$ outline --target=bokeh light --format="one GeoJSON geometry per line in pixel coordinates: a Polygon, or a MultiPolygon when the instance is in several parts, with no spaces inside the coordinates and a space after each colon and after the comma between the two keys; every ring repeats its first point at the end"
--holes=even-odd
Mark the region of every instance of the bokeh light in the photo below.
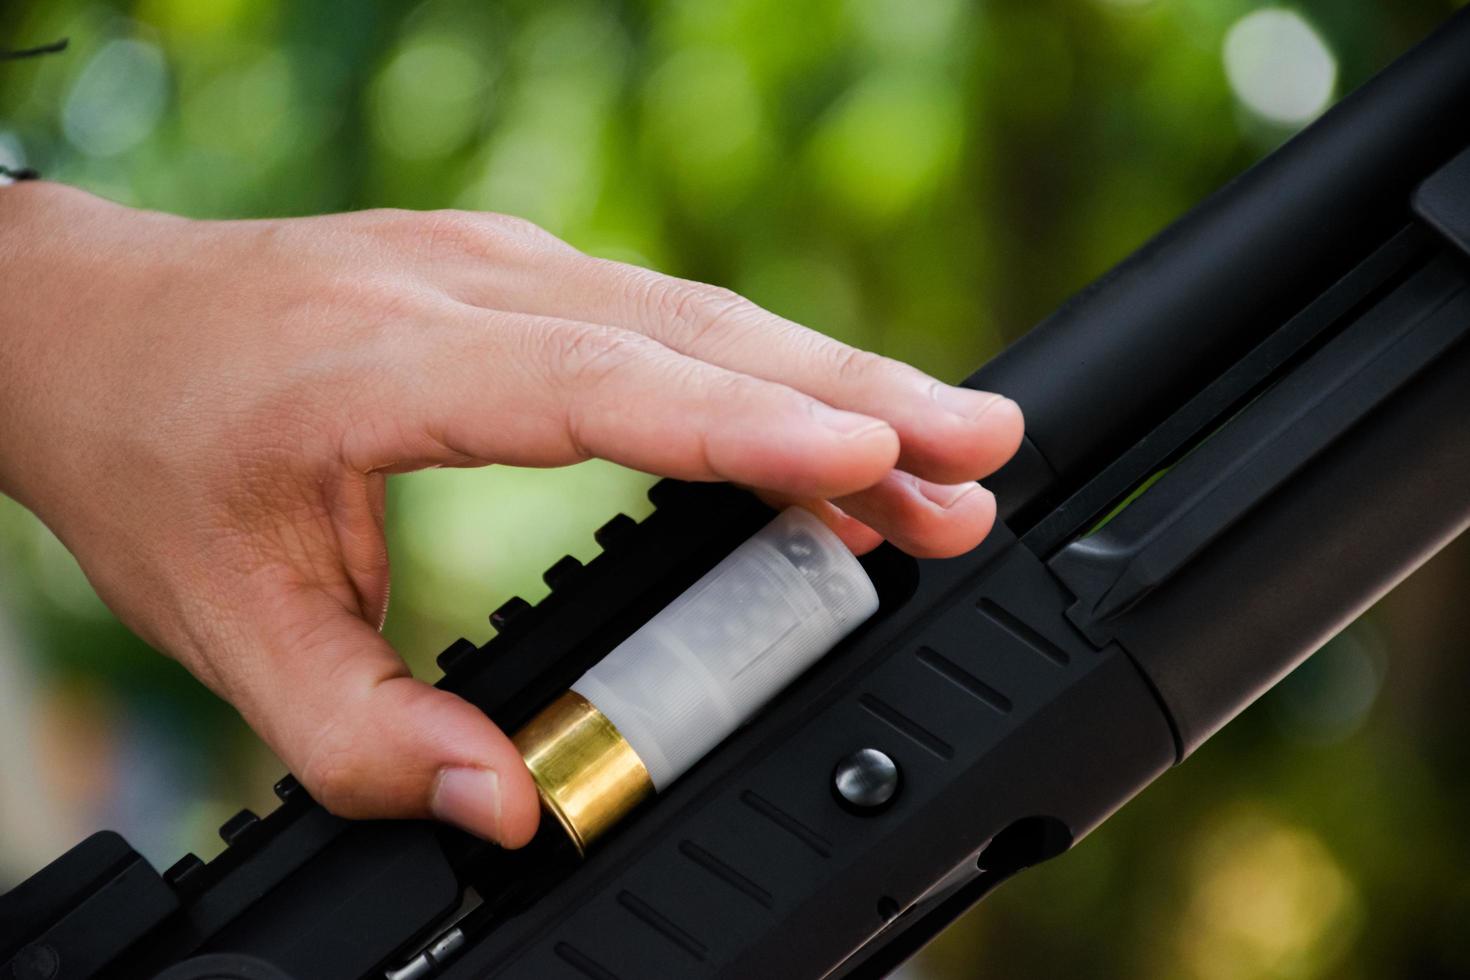
{"type": "Polygon", "coordinates": [[[378,76],[374,93],[375,136],[387,151],[413,160],[441,156],[465,144],[490,114],[490,73],[479,50],[461,38],[434,36],[418,38],[403,46],[378,76]]]}
{"type": "Polygon", "coordinates": [[[12,133],[0,130],[0,165],[13,170],[22,168],[25,164],[25,156],[24,149],[18,137],[12,133]]]}
{"type": "Polygon", "coordinates": [[[1279,685],[1271,704],[1284,732],[1309,743],[1330,744],[1346,739],[1365,724],[1381,690],[1389,664],[1380,640],[1369,624],[1357,624],[1332,640],[1279,685]]]}
{"type": "Polygon", "coordinates": [[[1233,25],[1225,38],[1223,51],[1226,73],[1233,90],[1244,106],[1268,122],[1293,127],[1307,123],[1326,108],[1334,93],[1337,75],[1337,62],[1320,34],[1297,13],[1280,7],[1253,11],[1233,25]]]}
{"type": "Polygon", "coordinates": [[[1317,835],[1280,818],[1265,807],[1242,805],[1217,815],[1203,833],[1194,859],[1177,934],[1187,975],[1203,980],[1303,980],[1330,975],[1348,949],[1361,922],[1360,898],[1354,885],[1317,835]]]}
{"type": "Polygon", "coordinates": [[[69,141],[82,152],[97,157],[115,156],[133,148],[146,138],[157,124],[163,112],[167,95],[167,70],[164,56],[158,47],[142,40],[120,39],[109,42],[96,52],[76,80],[67,98],[62,115],[63,128],[69,141]]]}
{"type": "Polygon", "coordinates": [[[645,136],[658,156],[669,183],[698,209],[707,209],[717,216],[729,213],[748,189],[762,179],[773,153],[763,102],[746,58],[737,48],[713,45],[674,51],[652,70],[646,82],[644,104],[645,136]]]}
{"type": "Polygon", "coordinates": [[[882,224],[906,214],[951,177],[958,162],[962,128],[962,108],[953,86],[942,79],[925,79],[910,72],[890,71],[877,73],[856,83],[819,123],[810,148],[819,186],[831,197],[835,207],[845,214],[882,224]]]}
{"type": "Polygon", "coordinates": [[[914,61],[941,61],[953,58],[957,51],[956,41],[965,36],[969,13],[965,0],[929,0],[923,3],[913,3],[906,0],[849,0],[847,5],[853,22],[872,50],[885,60],[914,61]]]}

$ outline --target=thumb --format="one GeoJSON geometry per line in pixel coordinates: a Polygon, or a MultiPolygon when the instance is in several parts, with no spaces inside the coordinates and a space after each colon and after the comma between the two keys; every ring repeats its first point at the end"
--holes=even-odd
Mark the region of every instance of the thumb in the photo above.
{"type": "Polygon", "coordinates": [[[540,815],[535,784],[514,745],[480,710],[459,697],[414,679],[401,659],[374,629],[325,592],[306,590],[290,597],[287,615],[276,618],[280,637],[270,643],[264,671],[258,661],[244,666],[241,678],[220,677],[235,704],[318,802],[336,815],[352,818],[438,818],[508,847],[520,847],[532,838],[540,815]]]}

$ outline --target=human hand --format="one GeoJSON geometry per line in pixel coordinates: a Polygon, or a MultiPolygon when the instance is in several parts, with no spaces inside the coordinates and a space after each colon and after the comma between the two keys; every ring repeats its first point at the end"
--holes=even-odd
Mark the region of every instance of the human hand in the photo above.
{"type": "Polygon", "coordinates": [[[511,847],[528,841],[539,819],[536,790],[512,743],[473,705],[414,679],[380,633],[390,582],[382,519],[387,474],[434,466],[561,466],[596,456],[659,475],[747,484],[776,504],[805,502],[860,551],[885,538],[919,556],[967,552],[990,530],[995,500],[977,484],[1018,448],[1023,420],[1010,400],[944,385],[903,364],[858,351],[766,312],[730,292],[587,256],[526,222],[491,214],[374,211],[294,220],[199,222],[121,207],[59,185],[25,183],[0,192],[0,488],[34,510],[70,548],[100,595],[125,623],[233,704],[321,804],[344,817],[438,817],[511,847]]]}

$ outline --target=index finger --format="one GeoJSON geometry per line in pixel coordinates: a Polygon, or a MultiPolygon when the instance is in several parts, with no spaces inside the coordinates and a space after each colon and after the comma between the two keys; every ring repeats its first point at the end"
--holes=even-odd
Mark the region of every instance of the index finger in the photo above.
{"type": "Polygon", "coordinates": [[[728,290],[668,276],[630,265],[568,252],[542,258],[557,268],[549,278],[558,288],[531,300],[556,307],[555,315],[633,329],[683,354],[744,374],[783,384],[843,409],[885,420],[900,434],[900,468],[929,480],[949,484],[978,479],[998,469],[1014,454],[1022,439],[1023,421],[1018,405],[999,395],[945,384],[906,364],[852,347],[774,314],[728,290]]]}

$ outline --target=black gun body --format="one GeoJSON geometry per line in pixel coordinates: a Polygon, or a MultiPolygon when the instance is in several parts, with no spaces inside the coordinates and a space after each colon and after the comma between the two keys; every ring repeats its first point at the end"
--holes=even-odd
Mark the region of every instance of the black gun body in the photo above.
{"type": "MultiPolygon", "coordinates": [[[[980,846],[1013,824],[1030,845],[1056,853],[1175,760],[1174,740],[1157,702],[1136,668],[1120,651],[1091,649],[1063,618],[1070,597],[1032,553],[1001,528],[984,547],[959,561],[915,562],[892,553],[878,559],[885,606],[861,636],[837,649],[628,828],[534,906],[534,914],[513,918],[455,963],[447,976],[677,976],[822,976],[958,866],[976,868],[980,846]],[[842,807],[833,791],[832,772],[839,759],[862,747],[879,747],[899,763],[903,785],[891,806],[869,815],[842,807]]],[[[690,487],[660,508],[670,519],[699,524],[706,490],[690,487]]]]}
{"type": "Polygon", "coordinates": [[[1026,456],[995,486],[1004,512],[1026,520],[1091,479],[1099,469],[1151,431],[1164,418],[1388,239],[1408,218],[1408,200],[1415,186],[1465,145],[1465,122],[1470,116],[1470,22],[1462,13],[1260,163],[1211,196],[976,372],[966,384],[1007,393],[1021,404],[1028,420],[1026,456]]]}
{"type": "MultiPolygon", "coordinates": [[[[161,877],[114,835],[98,835],[0,900],[0,962],[19,978],[57,958],[51,977],[207,976],[198,956],[253,957],[248,976],[325,980],[378,976],[448,927],[466,887],[486,900],[460,922],[455,947],[428,974],[441,977],[881,976],[1009,874],[1064,850],[1188,752],[1470,522],[1470,155],[1456,157],[1470,113],[1470,12],[1465,14],[1251,173],[1236,181],[971,379],[1016,397],[1028,412],[1028,445],[996,481],[1005,519],[981,548],[956,560],[914,561],[885,546],[865,560],[883,599],[877,615],[573,870],[543,837],[526,853],[507,854],[430,823],[353,824],[327,816],[288,778],[278,787],[283,806],[261,821],[245,813],[221,830],[231,846],[212,863],[187,857],[161,877]],[[881,748],[899,764],[901,789],[888,806],[868,812],[840,802],[831,782],[835,763],[859,747],[881,748]],[[1099,528],[1095,524],[1149,480],[1153,482],[1099,528]]],[[[622,517],[598,533],[605,552],[585,567],[563,561],[547,574],[554,591],[537,607],[511,602],[494,616],[500,634],[482,649],[461,640],[443,653],[443,683],[513,730],[771,516],[754,498],[725,486],[656,486],[654,515],[639,525],[622,517]]]]}
{"type": "Polygon", "coordinates": [[[579,873],[465,955],[448,976],[767,976],[878,975],[1007,874],[1067,847],[1245,706],[1470,522],[1470,343],[1470,260],[1436,218],[1470,196],[1469,153],[1441,171],[1417,202],[1422,220],[1398,232],[1241,359],[1251,370],[1223,374],[1161,422],[1138,481],[1171,460],[1168,471],[1104,527],[1088,535],[1086,508],[1057,509],[1076,523],[1053,548],[1044,523],[1019,540],[1006,526],[963,560],[912,563],[913,593],[896,574],[878,577],[886,602],[877,620],[784,695],[756,726],[731,741],[579,873]],[[882,814],[856,815],[840,806],[830,788],[834,763],[864,745],[897,758],[906,778],[903,796],[882,814]],[[924,894],[944,879],[952,894],[924,894]]]}

